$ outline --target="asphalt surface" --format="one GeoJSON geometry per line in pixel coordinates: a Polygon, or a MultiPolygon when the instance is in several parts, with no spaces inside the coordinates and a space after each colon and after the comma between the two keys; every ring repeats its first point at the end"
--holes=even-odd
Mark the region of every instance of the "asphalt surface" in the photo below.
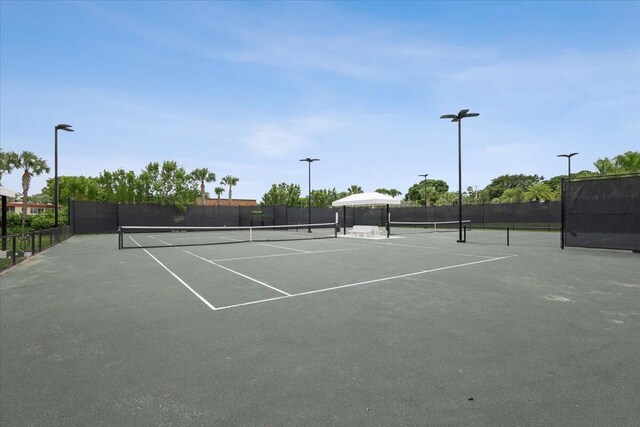
{"type": "Polygon", "coordinates": [[[116,236],[76,236],[0,276],[0,422],[3,426],[44,425],[322,425],[491,425],[632,426],[640,420],[640,257],[628,252],[582,250],[530,245],[525,247],[478,243],[456,244],[455,232],[382,240],[348,239],[192,247],[117,250],[116,236]]]}

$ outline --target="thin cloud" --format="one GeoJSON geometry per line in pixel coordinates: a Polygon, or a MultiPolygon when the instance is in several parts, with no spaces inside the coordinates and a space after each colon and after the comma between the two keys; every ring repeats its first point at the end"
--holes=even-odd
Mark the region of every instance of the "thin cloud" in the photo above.
{"type": "Polygon", "coordinates": [[[290,155],[302,149],[311,147],[318,140],[342,126],[340,122],[326,117],[316,116],[314,117],[299,118],[286,121],[284,124],[268,123],[259,125],[246,139],[245,144],[250,151],[261,156],[272,157],[282,157],[290,155]]]}

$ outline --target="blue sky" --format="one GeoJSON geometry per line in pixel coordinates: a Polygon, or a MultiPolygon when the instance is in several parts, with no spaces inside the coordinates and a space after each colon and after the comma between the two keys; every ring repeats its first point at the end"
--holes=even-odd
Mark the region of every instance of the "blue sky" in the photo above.
{"type": "MultiPolygon", "coordinates": [[[[34,179],[31,193],[37,193],[53,175],[54,152],[53,127],[58,123],[70,123],[77,132],[59,134],[59,175],[98,176],[101,171],[122,168],[138,172],[151,161],[175,160],[188,170],[206,167],[222,178],[227,173],[240,178],[233,197],[260,199],[273,183],[298,183],[307,194],[307,164],[298,160],[309,156],[322,159],[312,166],[312,188],[336,188],[339,192],[356,183],[368,192],[380,187],[399,189],[403,193],[425,173],[457,190],[457,126],[438,117],[467,107],[481,116],[463,121],[463,186],[484,187],[498,175],[520,173],[553,176],[566,173],[566,161],[555,154],[577,151],[571,170],[593,169],[594,160],[640,148],[640,2],[150,2],[26,2],[0,1],[0,144],[4,151],[31,150],[49,162],[53,172],[34,179]]],[[[2,186],[20,191],[20,172],[4,176],[2,186]]],[[[218,183],[206,185],[211,194],[218,183]]]]}

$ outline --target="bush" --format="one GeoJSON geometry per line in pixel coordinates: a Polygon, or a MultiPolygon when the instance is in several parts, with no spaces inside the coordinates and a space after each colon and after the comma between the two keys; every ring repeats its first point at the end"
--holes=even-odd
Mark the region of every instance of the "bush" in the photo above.
{"type": "MultiPolygon", "coordinates": [[[[28,216],[24,226],[22,224],[22,218],[21,214],[10,212],[7,213],[7,224],[8,234],[20,234],[28,232],[32,230],[38,230],[42,229],[53,228],[55,223],[55,212],[51,210],[44,213],[28,216]]],[[[62,207],[59,211],[59,226],[68,225],[67,209],[66,207],[62,207]]]]}

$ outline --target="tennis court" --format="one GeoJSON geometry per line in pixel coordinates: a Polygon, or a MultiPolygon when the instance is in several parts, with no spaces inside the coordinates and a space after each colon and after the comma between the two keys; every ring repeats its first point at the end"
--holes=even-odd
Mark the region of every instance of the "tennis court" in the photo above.
{"type": "MultiPolygon", "coordinates": [[[[612,251],[560,250],[559,246],[501,245],[470,240],[465,244],[456,243],[457,233],[414,233],[389,239],[326,238],[309,240],[256,241],[233,244],[187,244],[135,234],[125,237],[138,246],[120,250],[117,235],[77,235],[3,275],[0,290],[0,422],[4,425],[595,425],[635,425],[640,415],[638,403],[640,344],[640,264],[637,253],[612,251]]],[[[186,238],[183,232],[170,237],[186,238]]]]}

